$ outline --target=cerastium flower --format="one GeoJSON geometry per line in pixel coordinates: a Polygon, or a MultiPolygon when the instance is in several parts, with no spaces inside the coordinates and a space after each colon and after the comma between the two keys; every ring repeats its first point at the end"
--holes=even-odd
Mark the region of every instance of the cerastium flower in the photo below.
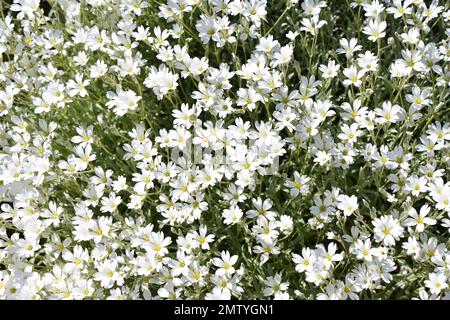
{"type": "Polygon", "coordinates": [[[399,0],[331,1],[315,0],[166,0],[53,0],[0,1],[0,299],[435,299],[450,298],[450,170],[450,25],[449,1],[399,0]]]}

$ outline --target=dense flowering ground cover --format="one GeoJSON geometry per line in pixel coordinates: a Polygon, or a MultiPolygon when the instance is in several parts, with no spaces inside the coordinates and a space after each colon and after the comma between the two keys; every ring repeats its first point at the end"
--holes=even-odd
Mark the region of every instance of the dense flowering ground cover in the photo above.
{"type": "Polygon", "coordinates": [[[449,175],[450,153],[450,51],[449,2],[414,0],[301,1],[231,0],[51,0],[0,0],[0,198],[3,202],[0,215],[0,299],[362,299],[450,299],[450,184],[449,175]]]}

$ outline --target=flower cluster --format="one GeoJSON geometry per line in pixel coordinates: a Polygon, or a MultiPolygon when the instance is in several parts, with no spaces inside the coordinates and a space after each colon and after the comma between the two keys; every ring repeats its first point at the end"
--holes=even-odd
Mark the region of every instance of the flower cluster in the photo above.
{"type": "Polygon", "coordinates": [[[360,0],[356,1],[288,0],[85,0],[14,0],[12,4],[0,2],[0,240],[0,299],[450,299],[450,89],[450,4],[444,1],[404,0],[360,0]]]}

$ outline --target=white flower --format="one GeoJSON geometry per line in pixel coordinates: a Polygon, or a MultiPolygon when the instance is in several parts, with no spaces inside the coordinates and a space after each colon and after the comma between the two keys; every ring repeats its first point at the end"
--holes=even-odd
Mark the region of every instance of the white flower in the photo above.
{"type": "Polygon", "coordinates": [[[297,272],[312,271],[314,266],[314,263],[317,259],[313,252],[308,248],[304,248],[303,250],[302,248],[302,255],[294,254],[292,255],[292,259],[296,266],[295,268],[297,272]]]}
{"type": "Polygon", "coordinates": [[[385,21],[378,22],[377,20],[371,19],[373,20],[369,20],[368,24],[363,29],[363,33],[369,36],[368,39],[374,42],[381,38],[384,38],[386,33],[384,32],[386,28],[387,25],[385,21]]]}
{"type": "Polygon", "coordinates": [[[340,64],[336,64],[335,60],[330,60],[328,63],[328,65],[321,65],[320,64],[319,69],[322,73],[322,77],[323,77],[326,79],[332,78],[336,77],[338,72],[340,68],[340,64]]]}
{"type": "Polygon", "coordinates": [[[428,280],[425,280],[425,284],[427,288],[429,288],[431,293],[435,294],[439,294],[442,290],[444,290],[448,287],[447,280],[446,276],[443,274],[430,273],[429,276],[428,280]]]}
{"type": "Polygon", "coordinates": [[[364,133],[360,130],[359,129],[359,125],[355,123],[354,123],[350,126],[346,125],[348,124],[343,124],[341,128],[342,134],[341,132],[338,136],[341,140],[346,141],[351,143],[355,143],[356,142],[358,137],[362,135],[364,133]]]}
{"type": "Polygon", "coordinates": [[[114,193],[110,193],[109,196],[110,197],[105,197],[101,200],[102,206],[101,208],[100,208],[102,212],[108,212],[113,213],[117,208],[122,201],[121,197],[120,196],[116,196],[114,193]]]}
{"type": "Polygon", "coordinates": [[[165,65],[161,64],[157,70],[156,67],[152,66],[149,73],[147,77],[144,81],[145,86],[152,89],[158,100],[161,100],[163,96],[176,89],[178,85],[178,78],[179,78],[178,74],[172,74],[169,70],[165,65]]]}
{"type": "Polygon", "coordinates": [[[327,22],[323,20],[319,20],[319,15],[315,15],[310,18],[303,18],[301,21],[302,26],[300,29],[301,31],[305,31],[311,34],[312,35],[317,35],[320,28],[324,26],[327,22]]]}
{"type": "Polygon", "coordinates": [[[285,182],[285,186],[289,188],[291,197],[296,197],[300,194],[302,195],[306,195],[309,191],[309,183],[310,179],[309,177],[304,175],[300,175],[298,171],[294,172],[294,181],[289,180],[285,182]]]}
{"type": "Polygon", "coordinates": [[[229,300],[231,299],[231,295],[230,291],[226,288],[223,289],[219,287],[214,287],[213,290],[205,295],[205,300],[229,300]]]}
{"type": "Polygon", "coordinates": [[[343,84],[346,86],[353,85],[357,87],[361,86],[362,81],[361,80],[365,73],[365,70],[359,70],[354,66],[350,66],[352,67],[346,68],[343,70],[343,74],[348,78],[343,81],[343,84]]]}
{"type": "Polygon", "coordinates": [[[222,215],[224,219],[224,224],[229,225],[239,223],[243,215],[243,214],[242,210],[239,207],[235,206],[230,207],[232,208],[226,209],[222,212],[222,215]]]}
{"type": "Polygon", "coordinates": [[[113,260],[108,260],[103,262],[98,266],[97,271],[94,275],[94,280],[99,281],[101,286],[105,288],[111,288],[116,282],[119,286],[123,284],[124,280],[123,278],[117,270],[118,265],[117,261],[113,260]]]}
{"type": "Polygon", "coordinates": [[[393,218],[391,215],[384,215],[379,218],[376,218],[372,223],[374,227],[374,233],[376,242],[383,242],[383,244],[387,246],[391,246],[395,245],[395,242],[400,239],[403,235],[403,229],[400,224],[398,219],[393,218]]]}
{"type": "Polygon", "coordinates": [[[357,239],[359,240],[354,244],[354,248],[356,255],[357,259],[364,260],[369,262],[373,260],[373,256],[376,256],[378,252],[375,248],[372,248],[372,245],[370,239],[365,239],[367,240],[363,241],[361,239],[357,239]]]}
{"type": "Polygon", "coordinates": [[[375,120],[381,124],[390,123],[394,123],[400,121],[402,116],[401,111],[402,113],[402,108],[398,105],[393,105],[390,101],[384,102],[383,103],[381,107],[374,110],[378,116],[379,117],[375,120]]]}
{"type": "Polygon", "coordinates": [[[97,60],[96,64],[91,66],[90,69],[90,78],[97,79],[95,78],[99,78],[105,75],[108,69],[108,68],[104,61],[102,60],[97,60]]]}
{"type": "Polygon", "coordinates": [[[423,232],[426,225],[434,225],[436,224],[436,220],[428,217],[426,217],[429,213],[431,209],[428,205],[423,205],[420,209],[420,211],[418,215],[417,212],[414,208],[409,209],[408,215],[412,218],[407,218],[404,222],[404,226],[414,227],[415,225],[417,233],[418,232],[423,232]]]}
{"type": "Polygon", "coordinates": [[[337,204],[338,209],[342,210],[345,216],[349,216],[355,211],[358,209],[358,200],[356,196],[351,196],[341,195],[340,194],[338,206],[337,204]]]}
{"type": "Polygon", "coordinates": [[[256,47],[256,50],[261,51],[265,53],[269,54],[274,50],[275,50],[280,46],[278,41],[273,39],[273,36],[271,35],[270,34],[267,38],[263,37],[261,38],[259,43],[256,47]]]}
{"type": "Polygon", "coordinates": [[[128,112],[136,110],[138,106],[138,102],[140,101],[142,97],[136,95],[135,91],[129,90],[125,91],[118,87],[116,93],[110,91],[106,93],[109,100],[106,104],[107,107],[112,109],[118,116],[122,116],[128,112]]]}
{"type": "Polygon", "coordinates": [[[265,281],[264,280],[266,287],[263,292],[264,296],[270,296],[274,295],[279,294],[287,290],[290,284],[286,282],[282,282],[281,274],[277,273],[274,277],[267,277],[265,281]]]}
{"type": "Polygon", "coordinates": [[[229,252],[227,251],[222,251],[221,254],[221,258],[213,258],[212,260],[212,264],[218,268],[215,273],[215,274],[219,276],[227,274],[227,275],[231,275],[235,272],[235,268],[232,266],[237,262],[238,256],[236,255],[231,256],[229,252]]]}
{"type": "Polygon", "coordinates": [[[341,47],[336,50],[337,53],[341,54],[345,54],[347,59],[351,58],[355,52],[362,50],[362,46],[357,44],[358,42],[359,41],[355,38],[348,40],[345,38],[341,38],[340,43],[341,47]]]}

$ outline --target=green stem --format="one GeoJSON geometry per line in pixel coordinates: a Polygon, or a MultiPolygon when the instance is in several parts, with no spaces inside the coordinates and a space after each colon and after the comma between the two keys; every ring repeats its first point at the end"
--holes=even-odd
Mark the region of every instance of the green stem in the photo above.
{"type": "Polygon", "coordinates": [[[265,38],[278,24],[286,14],[291,7],[292,6],[288,5],[287,6],[285,9],[276,21],[272,26],[264,35],[265,38]]]}

